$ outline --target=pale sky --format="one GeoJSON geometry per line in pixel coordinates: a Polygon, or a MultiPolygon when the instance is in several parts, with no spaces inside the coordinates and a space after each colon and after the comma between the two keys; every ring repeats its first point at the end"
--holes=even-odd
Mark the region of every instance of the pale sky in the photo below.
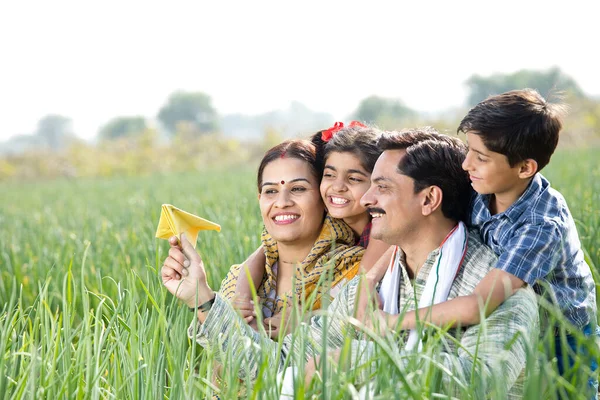
{"type": "Polygon", "coordinates": [[[38,119],[51,112],[72,118],[75,132],[83,138],[93,138],[101,125],[118,115],[142,115],[152,119],[174,90],[202,91],[210,95],[219,113],[241,112],[248,114],[286,108],[293,99],[316,111],[330,112],[336,120],[344,120],[363,98],[373,94],[403,99],[407,106],[422,111],[437,111],[463,105],[466,99],[465,81],[473,74],[511,73],[521,69],[546,69],[556,65],[576,80],[588,95],[600,95],[600,58],[598,54],[600,34],[600,2],[594,1],[398,1],[165,1],[6,1],[0,2],[0,141],[17,134],[34,132],[38,119]]]}

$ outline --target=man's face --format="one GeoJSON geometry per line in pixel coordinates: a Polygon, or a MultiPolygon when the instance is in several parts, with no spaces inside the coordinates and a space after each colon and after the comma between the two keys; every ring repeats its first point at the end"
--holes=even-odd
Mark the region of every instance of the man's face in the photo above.
{"type": "Polygon", "coordinates": [[[414,194],[414,180],[398,171],[397,167],[400,161],[405,155],[405,150],[385,150],[376,162],[371,178],[371,187],[361,199],[361,204],[369,209],[372,219],[371,237],[385,242],[391,245],[399,245],[415,231],[423,217],[421,208],[422,200],[422,192],[414,194]]]}
{"type": "Polygon", "coordinates": [[[462,165],[463,169],[468,172],[474,190],[481,194],[493,194],[500,195],[513,190],[521,181],[519,177],[519,165],[511,167],[506,156],[502,154],[489,150],[482,141],[481,137],[469,131],[466,135],[469,148],[467,155],[462,165]]]}

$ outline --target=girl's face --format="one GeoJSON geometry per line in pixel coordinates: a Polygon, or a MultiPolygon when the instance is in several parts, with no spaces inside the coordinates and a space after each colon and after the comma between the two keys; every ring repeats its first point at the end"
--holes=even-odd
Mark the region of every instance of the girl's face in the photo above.
{"type": "Polygon", "coordinates": [[[370,186],[370,181],[371,173],[367,172],[362,165],[359,158],[353,154],[348,152],[332,152],[328,156],[325,162],[323,177],[320,186],[320,192],[326,207],[330,215],[335,218],[342,219],[346,219],[366,215],[367,213],[366,208],[360,204],[361,197],[366,193],[370,186]]]}
{"type": "Polygon", "coordinates": [[[323,221],[324,209],[317,180],[314,176],[310,167],[305,161],[293,158],[275,159],[266,165],[262,174],[262,182],[259,195],[259,204],[264,224],[268,232],[277,242],[298,245],[312,245],[320,233],[323,221]]]}

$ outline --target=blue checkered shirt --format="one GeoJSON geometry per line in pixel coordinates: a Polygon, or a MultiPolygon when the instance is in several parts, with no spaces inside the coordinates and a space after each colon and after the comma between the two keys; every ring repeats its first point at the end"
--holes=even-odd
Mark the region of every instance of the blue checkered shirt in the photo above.
{"type": "Polygon", "coordinates": [[[595,285],[591,271],[585,260],[574,221],[563,196],[551,187],[548,180],[538,173],[534,177],[526,190],[515,203],[504,212],[492,216],[489,210],[490,195],[475,195],[470,216],[470,225],[479,229],[482,239],[499,257],[496,267],[514,275],[532,286],[538,294],[543,294],[546,299],[559,307],[565,317],[574,325],[581,328],[592,322],[596,325],[596,298],[595,285]]]}

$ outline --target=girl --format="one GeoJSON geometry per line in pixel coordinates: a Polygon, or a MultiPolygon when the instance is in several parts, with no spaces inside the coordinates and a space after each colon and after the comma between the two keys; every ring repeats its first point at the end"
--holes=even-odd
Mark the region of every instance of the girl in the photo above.
{"type": "MultiPolygon", "coordinates": [[[[337,122],[333,127],[315,134],[311,141],[317,145],[318,154],[324,161],[323,173],[320,186],[320,192],[329,216],[342,221],[351,228],[355,236],[354,244],[366,248],[360,265],[366,273],[391,246],[377,240],[370,240],[371,219],[367,209],[360,204],[360,199],[370,186],[370,177],[375,163],[381,152],[376,144],[381,132],[375,128],[367,127],[357,122],[352,122],[347,128],[337,122]]],[[[265,259],[269,258],[268,250],[261,247],[254,252],[247,261],[239,276],[235,290],[230,296],[234,299],[233,304],[249,323],[253,323],[255,316],[248,274],[255,289],[265,280],[265,259]]],[[[272,337],[278,336],[282,324],[280,314],[265,319],[264,323],[270,327],[272,337]]],[[[345,283],[358,273],[358,268],[342,280],[335,282],[328,294],[333,297],[345,283]]],[[[320,308],[320,301],[313,304],[313,309],[320,308]]]]}

